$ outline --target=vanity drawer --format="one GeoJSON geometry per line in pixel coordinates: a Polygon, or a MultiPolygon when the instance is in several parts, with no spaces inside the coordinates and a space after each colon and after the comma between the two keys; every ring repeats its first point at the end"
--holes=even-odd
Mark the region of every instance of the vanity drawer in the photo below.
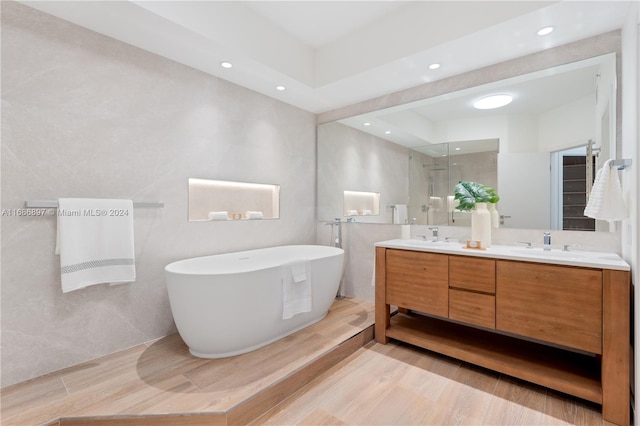
{"type": "Polygon", "coordinates": [[[603,281],[602,270],[510,261],[497,261],[496,328],[507,332],[598,354],[602,353],[603,281]]]}
{"type": "Polygon", "coordinates": [[[395,250],[387,249],[386,254],[386,303],[400,307],[444,317],[448,316],[448,255],[402,250],[395,250]]]}
{"type": "Polygon", "coordinates": [[[449,261],[449,287],[476,291],[486,293],[495,294],[495,260],[464,256],[450,256],[449,261]]]}
{"type": "Polygon", "coordinates": [[[461,290],[449,289],[449,318],[466,323],[493,329],[495,329],[495,296],[461,290]]]}

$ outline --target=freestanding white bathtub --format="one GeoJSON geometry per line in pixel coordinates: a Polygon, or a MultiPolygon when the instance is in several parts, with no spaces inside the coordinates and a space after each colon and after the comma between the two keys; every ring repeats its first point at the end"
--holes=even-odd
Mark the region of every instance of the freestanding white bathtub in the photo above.
{"type": "Polygon", "coordinates": [[[179,334],[188,346],[192,355],[203,358],[221,358],[248,352],[257,349],[314,323],[325,317],[336,296],[341,279],[344,251],[337,247],[309,245],[275,247],[187,259],[174,262],[164,267],[170,305],[179,334]],[[283,265],[297,260],[309,260],[312,286],[312,311],[298,314],[289,319],[283,319],[283,265]]]}

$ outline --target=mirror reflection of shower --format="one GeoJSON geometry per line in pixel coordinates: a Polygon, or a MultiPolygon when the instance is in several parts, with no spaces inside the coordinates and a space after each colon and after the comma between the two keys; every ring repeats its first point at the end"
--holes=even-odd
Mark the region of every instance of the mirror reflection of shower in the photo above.
{"type": "Polygon", "coordinates": [[[446,144],[435,144],[411,150],[409,158],[409,171],[410,175],[408,215],[412,224],[435,225],[447,220],[446,213],[442,207],[446,205],[448,174],[448,149],[446,144]]]}
{"type": "Polygon", "coordinates": [[[422,164],[426,170],[428,187],[427,190],[427,205],[420,207],[425,209],[427,214],[427,225],[435,225],[442,222],[443,212],[446,217],[446,210],[442,210],[445,206],[447,198],[447,184],[449,171],[446,164],[441,164],[437,161],[432,164],[422,164]]]}
{"type": "Polygon", "coordinates": [[[487,139],[485,140],[459,141],[435,144],[412,148],[409,157],[409,191],[410,203],[408,207],[411,223],[423,225],[443,225],[470,226],[470,213],[455,210],[454,189],[456,183],[462,180],[480,182],[490,187],[497,188],[497,154],[499,150],[499,139],[487,139]]]}

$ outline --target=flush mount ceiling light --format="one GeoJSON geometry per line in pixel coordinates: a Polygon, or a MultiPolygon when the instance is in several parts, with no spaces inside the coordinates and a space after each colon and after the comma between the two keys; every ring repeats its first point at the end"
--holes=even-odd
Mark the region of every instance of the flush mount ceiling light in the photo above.
{"type": "Polygon", "coordinates": [[[432,63],[434,64],[429,65],[429,69],[434,70],[440,68],[441,65],[438,63],[432,63]]]}
{"type": "Polygon", "coordinates": [[[493,109],[501,107],[511,103],[512,99],[512,96],[504,94],[500,94],[496,95],[492,95],[476,100],[473,105],[475,109],[493,109]]]}
{"type": "Polygon", "coordinates": [[[554,27],[552,26],[546,26],[548,27],[544,27],[538,30],[537,33],[539,36],[543,36],[551,33],[552,31],[553,33],[554,27]]]}
{"type": "Polygon", "coordinates": [[[225,68],[229,69],[227,68],[232,68],[232,63],[225,61],[224,61],[220,63],[221,67],[225,68]]]}

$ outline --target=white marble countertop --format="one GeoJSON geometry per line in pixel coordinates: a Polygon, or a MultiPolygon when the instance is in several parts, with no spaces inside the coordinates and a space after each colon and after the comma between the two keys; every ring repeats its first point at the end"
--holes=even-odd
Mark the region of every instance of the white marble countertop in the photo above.
{"type": "Polygon", "coordinates": [[[616,253],[582,251],[564,251],[556,249],[546,251],[541,248],[527,248],[523,246],[503,246],[493,245],[485,250],[467,249],[462,243],[441,241],[436,242],[413,239],[395,239],[376,243],[375,247],[380,247],[429,252],[500,259],[583,267],[630,271],[630,266],[616,253]]]}

